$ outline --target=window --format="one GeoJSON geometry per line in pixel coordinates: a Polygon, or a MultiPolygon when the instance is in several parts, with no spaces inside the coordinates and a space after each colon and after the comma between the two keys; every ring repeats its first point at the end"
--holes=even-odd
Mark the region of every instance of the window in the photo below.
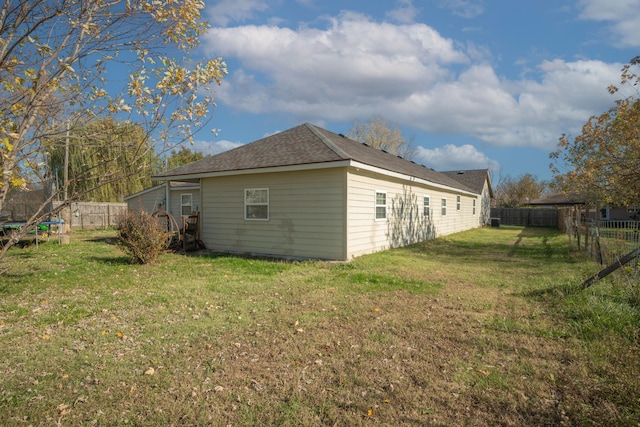
{"type": "Polygon", "coordinates": [[[456,204],[456,210],[459,211],[461,210],[461,196],[459,195],[457,195],[456,204]]]}
{"type": "Polygon", "coordinates": [[[269,190],[265,188],[259,189],[245,189],[245,220],[269,220],[269,190]]]}
{"type": "Polygon", "coordinates": [[[429,217],[430,215],[430,200],[429,196],[424,196],[423,201],[423,214],[425,217],[429,217]]]}
{"type": "Polygon", "coordinates": [[[476,215],[476,199],[473,199],[472,208],[472,214],[475,215],[476,215]]]}
{"type": "Polygon", "coordinates": [[[181,214],[182,216],[186,216],[191,215],[192,211],[192,194],[182,194],[181,197],[181,214]]]}
{"type": "Polygon", "coordinates": [[[447,206],[447,200],[446,198],[442,198],[441,207],[441,214],[442,216],[446,216],[447,206]]]}
{"type": "Polygon", "coordinates": [[[385,192],[376,191],[375,196],[375,220],[383,220],[387,218],[387,213],[386,196],[387,196],[385,192]]]}

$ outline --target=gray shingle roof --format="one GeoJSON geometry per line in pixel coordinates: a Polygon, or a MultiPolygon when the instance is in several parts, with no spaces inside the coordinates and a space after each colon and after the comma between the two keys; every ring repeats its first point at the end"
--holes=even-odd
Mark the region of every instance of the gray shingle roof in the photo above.
{"type": "Polygon", "coordinates": [[[474,193],[480,193],[467,185],[444,174],[423,166],[326,130],[311,124],[307,123],[236,148],[157,175],[153,178],[178,178],[186,176],[287,166],[318,164],[351,160],[390,171],[415,177],[437,184],[474,193]]]}
{"type": "MultiPolygon", "coordinates": [[[[477,169],[473,170],[466,170],[450,171],[440,172],[458,181],[470,188],[475,192],[479,194],[482,193],[483,188],[489,172],[488,169],[477,169]]],[[[491,188],[490,189],[491,196],[493,196],[493,192],[491,188]]]]}

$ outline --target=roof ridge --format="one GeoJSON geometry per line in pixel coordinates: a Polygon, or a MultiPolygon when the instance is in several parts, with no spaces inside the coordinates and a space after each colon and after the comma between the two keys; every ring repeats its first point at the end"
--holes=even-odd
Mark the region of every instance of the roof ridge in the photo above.
{"type": "Polygon", "coordinates": [[[332,141],[324,135],[320,131],[318,127],[310,123],[305,123],[304,125],[311,130],[313,134],[321,140],[327,147],[333,151],[339,156],[344,159],[350,159],[353,157],[349,155],[344,151],[340,148],[332,141]]]}
{"type": "Polygon", "coordinates": [[[477,168],[475,169],[458,169],[443,171],[440,172],[445,173],[456,173],[460,171],[469,172],[480,172],[478,171],[486,172],[484,171],[488,172],[489,170],[489,168],[477,168]]]}

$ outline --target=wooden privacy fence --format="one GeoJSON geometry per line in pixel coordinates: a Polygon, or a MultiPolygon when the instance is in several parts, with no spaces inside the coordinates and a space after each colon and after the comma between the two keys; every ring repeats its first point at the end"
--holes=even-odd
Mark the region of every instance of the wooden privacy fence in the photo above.
{"type": "Polygon", "coordinates": [[[491,208],[490,218],[499,218],[501,225],[529,226],[538,227],[558,227],[558,210],[554,208],[491,208]]]}
{"type": "MultiPolygon", "coordinates": [[[[70,208],[64,212],[62,216],[69,225],[71,229],[87,230],[92,229],[102,229],[117,226],[120,221],[127,213],[127,203],[86,202],[71,203],[70,208]]],[[[53,202],[55,207],[57,202],[53,202]]]]}

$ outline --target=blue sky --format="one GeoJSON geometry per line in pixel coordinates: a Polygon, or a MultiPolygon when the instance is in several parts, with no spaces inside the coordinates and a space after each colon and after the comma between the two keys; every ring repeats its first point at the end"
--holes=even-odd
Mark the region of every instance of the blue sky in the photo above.
{"type": "Polygon", "coordinates": [[[619,82],[621,67],[640,52],[640,0],[410,0],[382,1],[360,0],[209,0],[203,15],[213,26],[199,48],[204,56],[225,58],[230,73],[215,93],[217,103],[210,126],[218,130],[217,136],[208,130],[196,135],[195,149],[213,154],[310,121],[335,133],[347,133],[355,121],[365,121],[375,114],[397,125],[417,149],[414,160],[437,170],[491,168],[494,184],[507,177],[516,178],[528,172],[544,180],[550,180],[549,157],[562,133],[576,136],[591,115],[599,115],[613,105],[614,99],[607,91],[608,86],[619,82]]]}

